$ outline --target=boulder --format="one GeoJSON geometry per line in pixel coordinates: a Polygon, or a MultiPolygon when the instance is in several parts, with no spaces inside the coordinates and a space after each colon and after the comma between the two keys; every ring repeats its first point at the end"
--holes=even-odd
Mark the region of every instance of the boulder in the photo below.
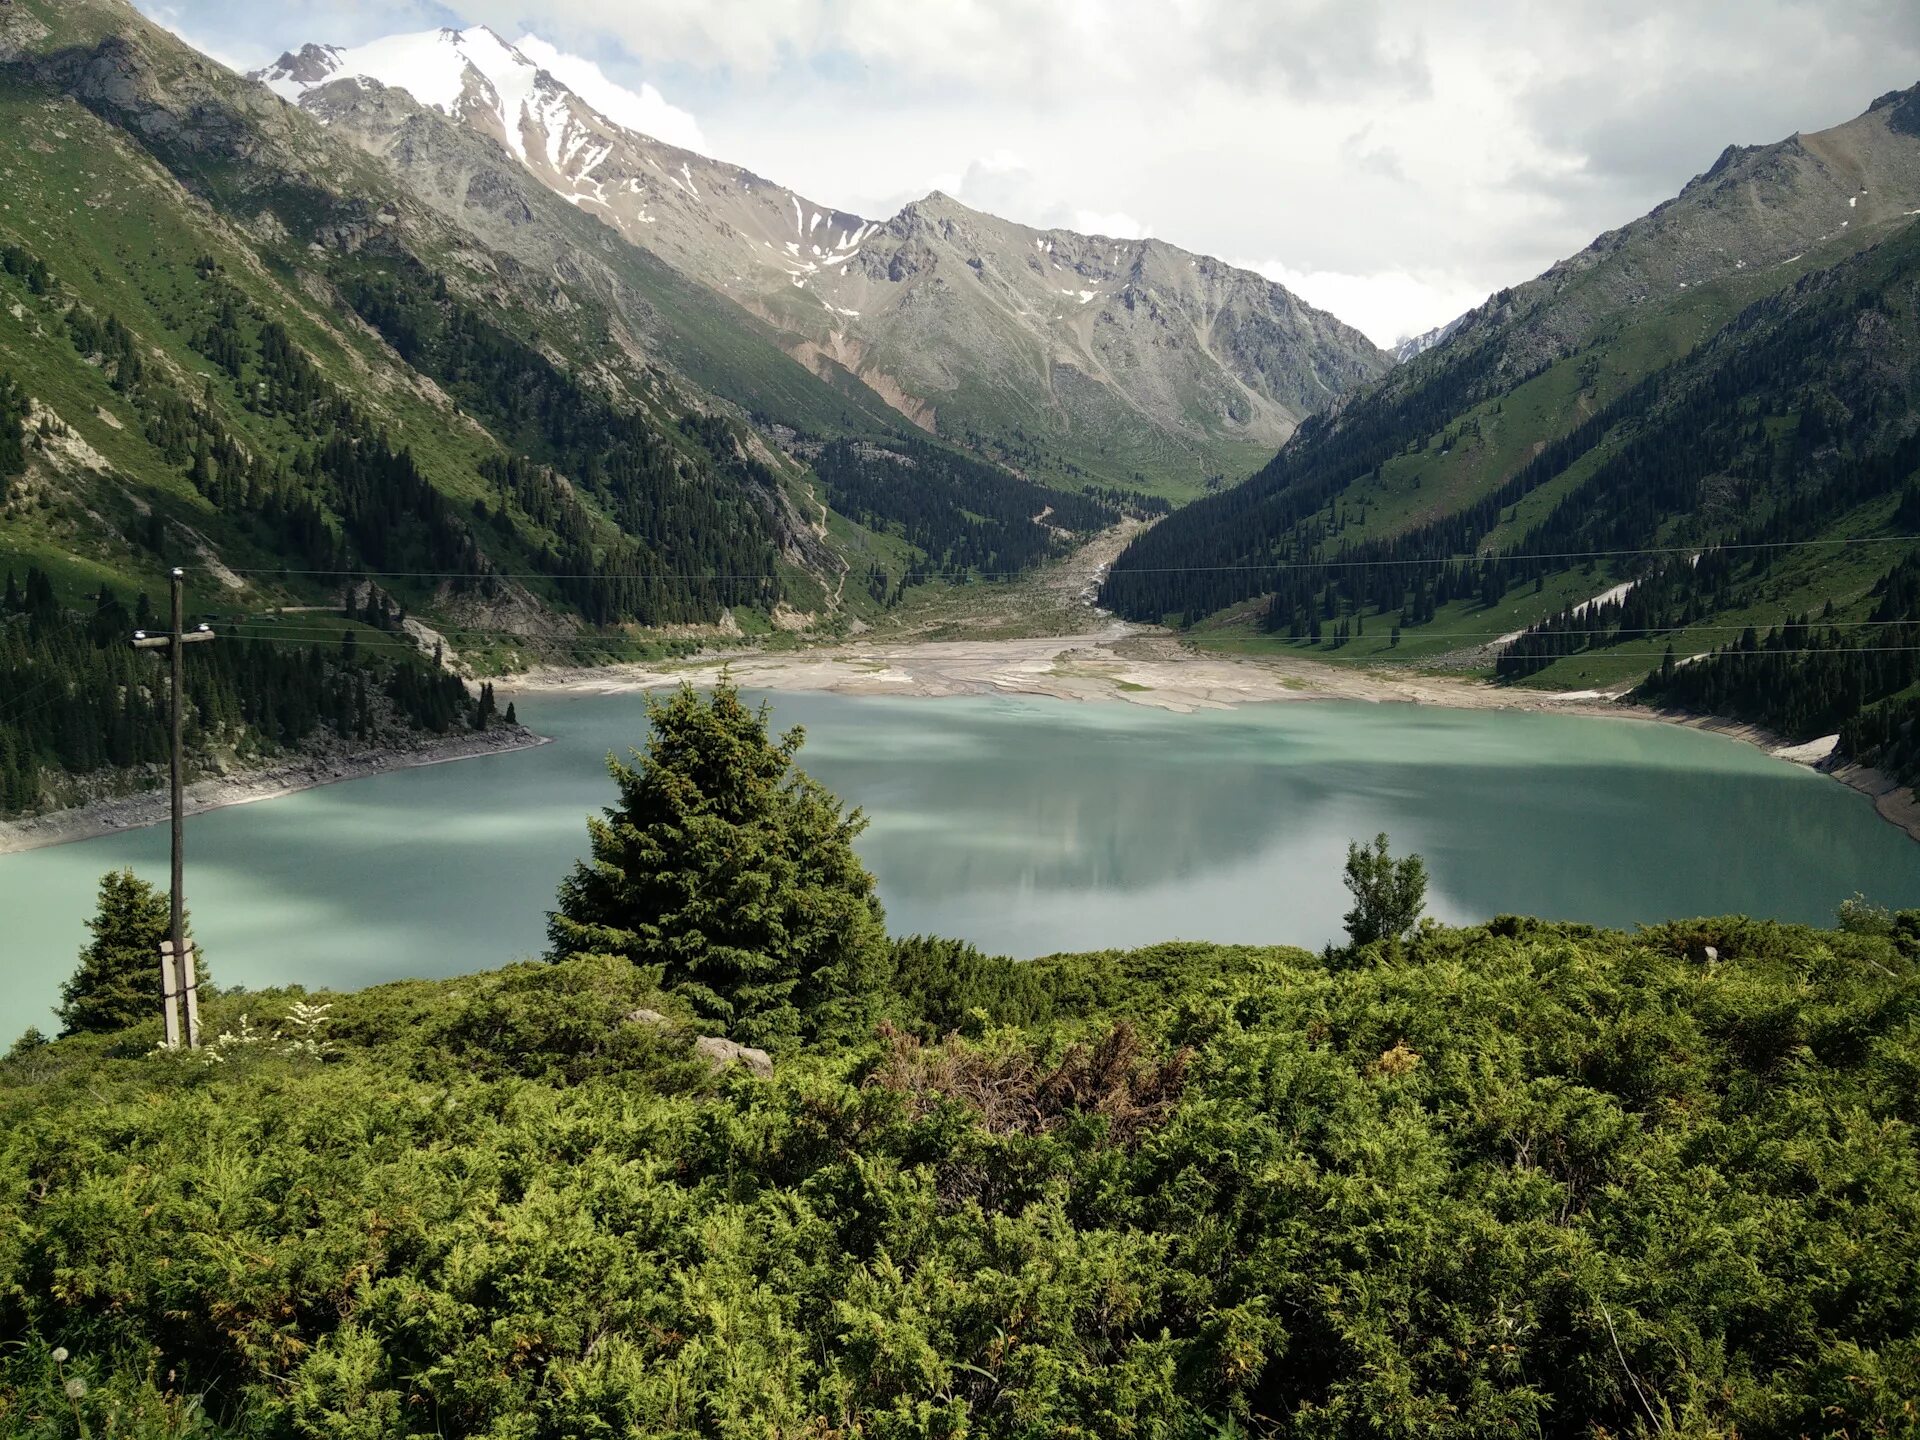
{"type": "Polygon", "coordinates": [[[743,1065],[756,1076],[771,1077],[773,1073],[772,1058],[763,1050],[744,1046],[721,1037],[701,1036],[694,1043],[693,1052],[708,1062],[717,1071],[722,1071],[735,1064],[743,1065]]]}

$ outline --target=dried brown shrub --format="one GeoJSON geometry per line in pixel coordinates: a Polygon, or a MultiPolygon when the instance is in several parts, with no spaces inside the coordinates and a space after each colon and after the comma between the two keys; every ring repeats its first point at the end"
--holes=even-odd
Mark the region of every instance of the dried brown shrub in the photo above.
{"type": "Polygon", "coordinates": [[[1419,1053],[1411,1048],[1404,1039],[1399,1039],[1392,1047],[1382,1053],[1371,1067],[1375,1073],[1391,1077],[1403,1075],[1417,1068],[1421,1061],[1419,1053]]]}
{"type": "Polygon", "coordinates": [[[1107,1118],[1110,1142],[1126,1147],[1167,1117],[1183,1092],[1192,1051],[1186,1047],[1158,1060],[1136,1028],[1122,1020],[1096,1042],[1072,1044],[1056,1063],[1049,1064],[1038,1051],[1024,1046],[1004,1051],[983,1050],[953,1036],[932,1047],[886,1023],[879,1031],[887,1052],[866,1083],[901,1093],[915,1116],[927,1114],[946,1101],[959,1101],[977,1112],[984,1127],[994,1134],[1042,1134],[1076,1115],[1094,1114],[1107,1118]]]}

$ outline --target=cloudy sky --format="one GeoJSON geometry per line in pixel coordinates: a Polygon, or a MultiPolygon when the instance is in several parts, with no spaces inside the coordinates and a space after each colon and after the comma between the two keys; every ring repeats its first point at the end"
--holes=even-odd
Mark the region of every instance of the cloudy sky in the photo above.
{"type": "Polygon", "coordinates": [[[625,120],[765,174],[815,200],[880,219],[933,188],[1018,221],[1124,235],[1147,234],[1260,270],[1387,343],[1441,322],[1659,203],[1731,143],[1756,144],[1848,120],[1878,94],[1920,82],[1920,2],[1898,0],[896,0],[456,0],[187,0],[139,0],[148,12],[235,68],[256,66],[309,39],[338,45],[447,24],[485,22],[510,40],[531,32],[547,42],[539,57],[562,81],[599,71],[627,89],[625,120]]]}

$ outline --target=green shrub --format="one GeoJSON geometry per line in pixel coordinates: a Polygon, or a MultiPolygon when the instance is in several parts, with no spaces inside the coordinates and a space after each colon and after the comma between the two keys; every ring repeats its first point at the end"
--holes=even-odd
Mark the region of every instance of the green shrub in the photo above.
{"type": "MultiPolygon", "coordinates": [[[[259,1045],[219,1066],[184,1055],[114,1057],[115,1038],[82,1034],[0,1061],[0,1435],[78,1434],[48,1356],[62,1345],[88,1380],[96,1436],[117,1400],[123,1433],[240,1436],[804,1436],[1712,1434],[1762,1436],[1909,1434],[1920,1375],[1920,970],[1892,939],[1733,920],[1692,921],[1631,936],[1542,923],[1419,931],[1390,962],[1355,970],[1296,950],[1181,945],[1033,962],[1033,993],[963,947],[903,945],[903,978],[957,959],[974,978],[895,1003],[955,1038],[830,1041],[786,1054],[770,1082],[692,1062],[685,1028],[626,1021],[633,1007],[689,1014],[626,959],[591,958],[333,997],[325,1058],[259,1045]],[[1000,1003],[1036,1010],[1017,1026],[990,1018],[1000,1003]],[[965,1027],[930,1021],[965,1001],[965,1027]]],[[[283,1027],[296,994],[215,997],[208,1028],[283,1027]]]]}

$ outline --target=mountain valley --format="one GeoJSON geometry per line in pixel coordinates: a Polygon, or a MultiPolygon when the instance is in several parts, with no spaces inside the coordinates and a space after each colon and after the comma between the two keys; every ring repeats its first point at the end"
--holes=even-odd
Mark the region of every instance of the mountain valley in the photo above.
{"type": "MultiPolygon", "coordinates": [[[[620,96],[570,88],[534,58],[558,52],[476,26],[293,50],[249,80],[228,73],[114,0],[22,0],[0,16],[1,98],[26,142],[9,161],[0,350],[21,434],[0,539],[20,615],[134,609],[190,561],[197,608],[257,650],[355,638],[363,656],[406,669],[438,655],[470,679],[537,666],[668,660],[701,648],[804,644],[892,624],[904,601],[923,635],[976,587],[1048,566],[1101,533],[1133,537],[1097,585],[1103,606],[1219,652],[1444,669],[1514,685],[1711,710],[1908,775],[1914,746],[1905,559],[1913,519],[1912,220],[1920,210],[1920,91],[1893,92],[1835,129],[1727,152],[1672,200],[1390,355],[1262,277],[1161,242],[1030,228],[934,194],[873,221],[619,124],[620,96]]],[[[14,809],[59,804],[92,761],[19,731],[3,765],[14,809]]],[[[37,684],[50,664],[96,670],[96,709],[126,678],[100,660],[52,659],[43,641],[8,662],[37,684]]],[[[253,763],[259,728],[240,723],[203,736],[203,765],[253,763]]],[[[994,604],[971,633],[1018,633],[1022,618],[994,604]]],[[[1026,628],[1087,628],[1044,604],[1026,628]]]]}

